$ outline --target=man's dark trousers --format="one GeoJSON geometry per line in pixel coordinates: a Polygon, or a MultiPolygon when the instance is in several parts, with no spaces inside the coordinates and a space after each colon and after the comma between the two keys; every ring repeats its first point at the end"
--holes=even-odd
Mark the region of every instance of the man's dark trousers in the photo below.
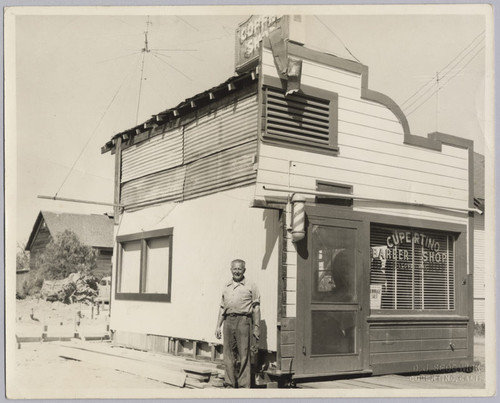
{"type": "Polygon", "coordinates": [[[223,332],[224,340],[224,349],[223,353],[225,368],[225,382],[227,386],[242,388],[250,388],[251,380],[250,343],[251,338],[252,320],[251,316],[239,315],[235,316],[227,315],[224,322],[224,328],[223,332]],[[239,369],[235,366],[239,360],[239,369]]]}

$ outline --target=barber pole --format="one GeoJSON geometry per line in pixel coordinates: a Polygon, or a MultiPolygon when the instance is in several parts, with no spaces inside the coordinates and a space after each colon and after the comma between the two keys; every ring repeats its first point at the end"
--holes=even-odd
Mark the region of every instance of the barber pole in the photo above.
{"type": "Polygon", "coordinates": [[[304,195],[294,194],[292,198],[293,210],[292,233],[292,241],[297,242],[301,241],[305,236],[305,202],[306,200],[304,195]]]}

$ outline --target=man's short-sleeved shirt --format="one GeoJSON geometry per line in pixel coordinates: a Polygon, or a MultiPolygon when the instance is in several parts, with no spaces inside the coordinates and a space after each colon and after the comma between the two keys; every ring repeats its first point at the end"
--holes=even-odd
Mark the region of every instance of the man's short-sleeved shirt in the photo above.
{"type": "Polygon", "coordinates": [[[226,283],[223,288],[220,306],[225,309],[226,314],[234,313],[239,314],[248,314],[252,313],[253,307],[260,304],[260,294],[256,285],[245,278],[240,282],[236,282],[232,280],[226,283]]]}

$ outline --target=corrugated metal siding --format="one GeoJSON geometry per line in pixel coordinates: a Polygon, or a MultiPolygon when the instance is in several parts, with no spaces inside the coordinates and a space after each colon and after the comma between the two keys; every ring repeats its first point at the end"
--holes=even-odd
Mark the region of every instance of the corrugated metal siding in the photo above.
{"type": "Polygon", "coordinates": [[[121,203],[128,207],[146,202],[182,200],[249,184],[255,182],[256,174],[253,165],[257,147],[257,134],[258,116],[257,97],[255,93],[240,99],[228,99],[226,104],[183,126],[157,136],[124,150],[122,155],[121,192],[121,203]]]}
{"type": "Polygon", "coordinates": [[[257,138],[257,106],[256,95],[251,96],[219,110],[214,111],[192,123],[185,126],[185,163],[191,162],[218,151],[232,147],[249,141],[257,138]]]}
{"type": "Polygon", "coordinates": [[[122,185],[121,202],[127,206],[134,204],[158,199],[175,200],[181,200],[186,169],[185,165],[168,170],[150,175],[130,181],[122,185]]]}
{"type": "Polygon", "coordinates": [[[212,192],[228,189],[238,185],[250,184],[255,180],[256,172],[253,168],[253,163],[257,148],[257,141],[252,141],[245,144],[210,156],[187,165],[186,178],[184,192],[185,199],[196,197],[212,192]]]}
{"type": "Polygon", "coordinates": [[[137,145],[125,149],[122,154],[122,175],[121,182],[123,183],[136,178],[177,166],[182,164],[183,153],[182,146],[182,128],[178,128],[154,137],[137,145]]]}
{"type": "Polygon", "coordinates": [[[484,215],[475,214],[474,219],[474,321],[485,323],[485,246],[484,215]]]}

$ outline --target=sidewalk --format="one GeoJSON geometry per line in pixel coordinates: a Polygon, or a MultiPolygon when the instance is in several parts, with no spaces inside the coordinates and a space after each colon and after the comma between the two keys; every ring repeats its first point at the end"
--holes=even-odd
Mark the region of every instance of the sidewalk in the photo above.
{"type": "Polygon", "coordinates": [[[442,373],[436,372],[430,372],[417,374],[399,375],[389,375],[362,377],[324,381],[312,382],[305,382],[297,384],[297,388],[304,389],[351,389],[355,388],[370,389],[475,389],[480,389],[485,388],[485,351],[484,336],[480,337],[475,337],[474,344],[474,367],[471,373],[460,371],[442,373]]]}

